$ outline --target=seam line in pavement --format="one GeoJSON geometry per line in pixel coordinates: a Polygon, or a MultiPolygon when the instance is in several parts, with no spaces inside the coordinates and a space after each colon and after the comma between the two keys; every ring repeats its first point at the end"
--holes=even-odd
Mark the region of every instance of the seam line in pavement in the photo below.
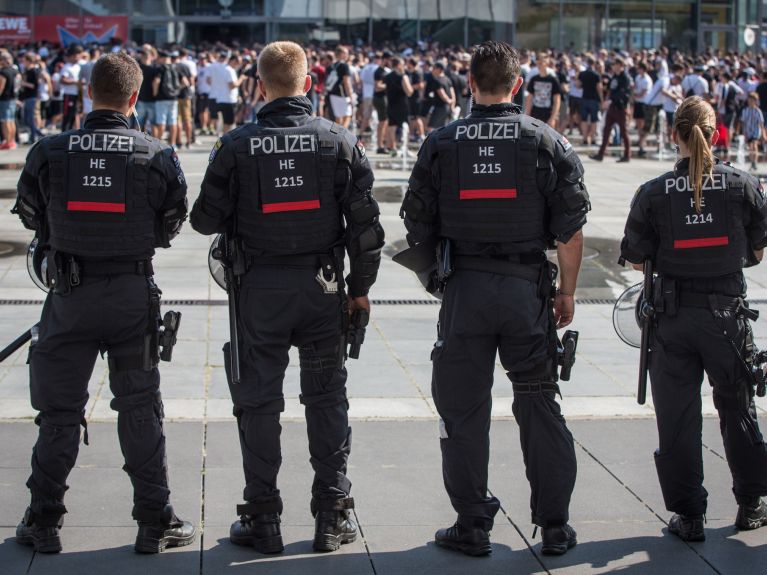
{"type": "Polygon", "coordinates": [[[361,540],[365,548],[368,559],[370,563],[373,575],[377,575],[377,571],[375,565],[372,554],[368,545],[368,543],[363,530],[356,508],[352,510],[357,523],[361,540]]]}
{"type": "Polygon", "coordinates": [[[203,435],[202,439],[201,468],[201,500],[199,530],[199,574],[203,575],[204,567],[204,542],[205,520],[206,482],[207,449],[208,413],[208,403],[209,389],[212,377],[210,362],[210,345],[211,319],[211,311],[209,307],[207,317],[206,334],[206,338],[208,342],[206,346],[206,359],[204,371],[204,396],[202,430],[203,435]]]}
{"type": "MultiPolygon", "coordinates": [[[[516,530],[518,534],[527,546],[530,552],[544,571],[549,574],[551,573],[544,563],[542,559],[535,551],[532,544],[524,534],[521,529],[511,518],[501,503],[499,508],[511,526],[516,530]]],[[[490,496],[495,497],[492,491],[488,488],[488,492],[490,496]]]]}
{"type": "Polygon", "coordinates": [[[25,575],[29,575],[30,572],[32,567],[33,562],[37,555],[37,551],[33,548],[33,552],[26,570],[25,571],[25,575]]]}
{"type": "MultiPolygon", "coordinates": [[[[574,439],[574,443],[579,447],[602,468],[611,476],[627,491],[632,495],[653,514],[664,524],[668,526],[667,521],[661,516],[645,501],[602,462],[578,440],[574,439]]],[[[715,572],[719,575],[724,575],[713,564],[692,545],[688,542],[681,540],[687,547],[715,572]]]]}
{"type": "Polygon", "coordinates": [[[437,414],[428,401],[431,394],[427,397],[419,385],[416,379],[411,373],[405,364],[396,352],[376,320],[371,320],[371,322],[381,338],[389,352],[395,360],[397,364],[404,372],[411,383],[416,389],[422,401],[426,404],[429,411],[433,417],[437,417],[437,414]]]}

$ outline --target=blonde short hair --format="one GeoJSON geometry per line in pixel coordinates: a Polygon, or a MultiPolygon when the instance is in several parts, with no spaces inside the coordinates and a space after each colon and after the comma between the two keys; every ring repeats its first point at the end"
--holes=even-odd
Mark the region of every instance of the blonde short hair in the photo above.
{"type": "Polygon", "coordinates": [[[303,48],[294,42],[286,41],[279,41],[268,44],[259,55],[257,68],[259,77],[268,89],[272,90],[282,95],[297,95],[303,92],[304,84],[307,73],[307,59],[303,48]]]}

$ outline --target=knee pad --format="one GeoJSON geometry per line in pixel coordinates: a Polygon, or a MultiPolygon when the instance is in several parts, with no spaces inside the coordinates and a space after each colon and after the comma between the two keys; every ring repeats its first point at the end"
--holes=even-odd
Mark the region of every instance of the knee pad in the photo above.
{"type": "Polygon", "coordinates": [[[561,395],[559,387],[555,381],[557,380],[551,375],[556,371],[552,361],[548,360],[528,370],[516,372],[508,371],[507,376],[511,381],[515,396],[522,395],[539,394],[545,392],[550,392],[561,395]]]}

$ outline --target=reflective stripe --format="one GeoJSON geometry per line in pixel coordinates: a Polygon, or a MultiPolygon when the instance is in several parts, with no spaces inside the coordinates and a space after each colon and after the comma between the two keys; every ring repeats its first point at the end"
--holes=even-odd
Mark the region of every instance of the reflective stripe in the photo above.
{"type": "Polygon", "coordinates": [[[288,202],[269,204],[263,204],[262,209],[264,213],[269,213],[293,211],[300,211],[311,210],[320,208],[320,200],[311,200],[307,201],[288,202]]]}
{"type": "Polygon", "coordinates": [[[517,191],[514,187],[510,189],[484,189],[460,190],[460,199],[463,200],[490,199],[517,198],[517,191]]]}
{"type": "Polygon", "coordinates": [[[720,236],[722,237],[703,238],[684,240],[674,240],[674,249],[680,249],[697,248],[721,246],[729,245],[729,238],[726,236],[720,236]]]}
{"type": "Polygon", "coordinates": [[[70,211],[106,212],[121,213],[125,213],[125,203],[94,202],[74,201],[69,201],[67,204],[67,210],[70,211]]]}

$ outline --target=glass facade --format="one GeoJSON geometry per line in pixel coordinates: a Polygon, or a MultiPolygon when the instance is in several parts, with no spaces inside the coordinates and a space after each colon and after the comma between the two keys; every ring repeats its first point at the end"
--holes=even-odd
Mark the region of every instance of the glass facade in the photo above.
{"type": "Polygon", "coordinates": [[[2,0],[0,12],[10,15],[126,15],[130,18],[131,39],[137,41],[195,43],[220,40],[243,43],[263,42],[278,38],[356,43],[390,43],[436,41],[446,44],[470,44],[491,38],[510,41],[518,46],[534,49],[553,47],[557,49],[616,48],[628,50],[666,45],[672,48],[700,50],[706,47],[745,50],[744,31],[748,27],[757,32],[756,48],[767,43],[767,0],[355,0],[2,0]]]}

